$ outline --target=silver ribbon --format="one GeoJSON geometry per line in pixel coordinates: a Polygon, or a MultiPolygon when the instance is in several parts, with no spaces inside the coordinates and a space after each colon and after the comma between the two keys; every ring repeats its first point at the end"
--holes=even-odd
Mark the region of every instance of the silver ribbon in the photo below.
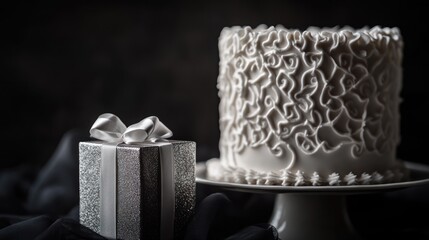
{"type": "Polygon", "coordinates": [[[100,189],[100,234],[109,238],[117,238],[116,229],[116,184],[117,180],[116,167],[117,163],[116,154],[116,149],[117,145],[123,142],[129,144],[147,143],[159,147],[161,174],[161,209],[160,238],[164,240],[173,239],[174,233],[175,197],[173,159],[172,144],[167,142],[156,142],[159,140],[168,138],[172,136],[172,132],[155,116],[148,117],[139,122],[128,127],[114,114],[106,113],[99,116],[91,128],[90,133],[91,137],[107,142],[102,145],[101,152],[101,165],[100,170],[101,174],[100,189]]]}

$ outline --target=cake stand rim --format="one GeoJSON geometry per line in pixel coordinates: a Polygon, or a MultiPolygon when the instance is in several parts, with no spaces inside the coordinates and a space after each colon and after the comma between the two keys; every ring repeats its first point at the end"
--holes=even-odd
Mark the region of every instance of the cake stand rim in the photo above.
{"type": "Polygon", "coordinates": [[[397,190],[410,187],[421,186],[419,185],[429,184],[429,165],[413,162],[403,161],[406,167],[410,172],[410,176],[419,175],[423,174],[424,178],[411,179],[407,181],[393,183],[373,184],[368,185],[332,186],[290,186],[268,185],[258,185],[235,183],[211,180],[206,177],[206,173],[207,169],[205,161],[196,163],[196,178],[195,176],[196,183],[214,186],[229,190],[259,193],[284,193],[317,194],[356,194],[386,191],[397,190]]]}

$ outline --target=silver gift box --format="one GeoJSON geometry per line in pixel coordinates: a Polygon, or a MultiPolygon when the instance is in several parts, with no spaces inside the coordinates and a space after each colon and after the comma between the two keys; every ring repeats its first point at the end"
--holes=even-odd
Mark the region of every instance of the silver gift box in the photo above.
{"type": "MultiPolygon", "coordinates": [[[[160,206],[161,202],[160,159],[158,147],[142,143],[135,145],[119,144],[116,149],[117,159],[117,194],[116,228],[117,238],[124,239],[160,239],[160,206]]],[[[175,207],[174,234],[175,238],[181,238],[184,233],[186,226],[193,214],[195,203],[195,170],[196,148],[195,142],[170,140],[174,157],[173,161],[175,193],[175,207]]],[[[100,234],[100,170],[102,141],[89,141],[79,143],[79,169],[80,199],[80,223],[100,234]]]]}

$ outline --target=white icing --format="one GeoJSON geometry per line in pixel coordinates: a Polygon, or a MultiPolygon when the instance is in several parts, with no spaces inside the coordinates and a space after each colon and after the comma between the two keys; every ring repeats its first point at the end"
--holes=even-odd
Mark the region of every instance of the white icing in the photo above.
{"type": "Polygon", "coordinates": [[[328,176],[328,181],[329,185],[333,186],[335,185],[339,185],[341,181],[340,182],[340,177],[338,173],[333,173],[328,176]]]}
{"type": "Polygon", "coordinates": [[[357,184],[357,176],[354,174],[350,172],[351,173],[347,174],[344,178],[344,182],[348,185],[353,185],[357,184]]]}
{"type": "Polygon", "coordinates": [[[245,175],[245,171],[241,169],[237,169],[239,170],[233,172],[233,182],[240,183],[246,183],[245,175]]]}
{"type": "MultiPolygon", "coordinates": [[[[246,180],[248,184],[256,184],[257,182],[257,172],[252,170],[250,170],[245,173],[245,180],[246,180]]],[[[225,175],[227,175],[226,173],[225,175]]]]}
{"type": "Polygon", "coordinates": [[[256,184],[259,185],[265,185],[266,181],[266,179],[264,177],[264,173],[258,173],[256,176],[256,184]]]}
{"type": "Polygon", "coordinates": [[[265,181],[265,185],[278,185],[282,183],[282,180],[280,179],[280,175],[272,171],[268,173],[264,179],[265,181]]]}
{"type": "Polygon", "coordinates": [[[295,184],[293,185],[298,186],[300,186],[305,184],[306,182],[303,172],[302,172],[298,170],[295,176],[295,184]]]}
{"type": "Polygon", "coordinates": [[[396,182],[404,179],[404,173],[400,169],[387,170],[383,173],[374,172],[370,174],[364,173],[359,176],[351,172],[343,176],[337,173],[332,173],[323,178],[316,172],[307,176],[303,171],[297,171],[295,174],[289,171],[285,170],[266,172],[259,172],[252,170],[248,170],[237,168],[227,167],[223,167],[218,159],[214,159],[207,161],[207,168],[214,171],[208,171],[208,178],[213,180],[222,181],[229,178],[229,182],[240,183],[244,183],[256,185],[271,185],[294,186],[312,185],[317,186],[328,185],[332,186],[343,185],[356,185],[379,184],[392,182],[391,178],[394,178],[396,182]],[[344,182],[340,180],[344,178],[344,182]],[[246,178],[246,181],[241,180],[246,178]]]}
{"type": "Polygon", "coordinates": [[[383,176],[377,172],[373,172],[375,173],[372,173],[371,178],[372,176],[372,182],[377,183],[382,183],[383,181],[383,176]]]}
{"type": "Polygon", "coordinates": [[[310,179],[310,181],[313,186],[317,186],[320,185],[320,177],[318,173],[316,172],[314,172],[310,179]]]}
{"type": "Polygon", "coordinates": [[[220,158],[226,172],[233,172],[234,176],[226,180],[251,184],[312,185],[366,184],[389,181],[398,181],[403,178],[400,161],[396,160],[396,147],[399,142],[399,107],[402,76],[402,40],[399,29],[374,27],[355,30],[351,28],[310,28],[305,31],[291,30],[280,26],[268,28],[262,25],[254,29],[247,27],[224,28],[219,39],[220,58],[218,84],[220,103],[220,158]],[[374,173],[389,171],[385,177],[374,173]],[[306,171],[314,174],[305,176],[306,171]],[[236,173],[237,169],[244,172],[236,173]]]}
{"type": "Polygon", "coordinates": [[[289,186],[294,184],[294,180],[295,178],[294,174],[293,174],[290,172],[286,170],[282,170],[281,172],[281,176],[280,181],[281,179],[281,185],[284,186],[289,186]]]}
{"type": "Polygon", "coordinates": [[[366,184],[370,184],[372,180],[372,178],[370,174],[366,173],[362,173],[362,174],[359,180],[360,183],[365,185],[366,184]]]}

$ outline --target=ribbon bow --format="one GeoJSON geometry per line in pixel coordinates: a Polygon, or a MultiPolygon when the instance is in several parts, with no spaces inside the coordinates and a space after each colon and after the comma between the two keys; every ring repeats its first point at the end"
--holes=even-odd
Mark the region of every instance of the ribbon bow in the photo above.
{"type": "Polygon", "coordinates": [[[151,116],[146,118],[139,122],[128,127],[115,115],[110,113],[104,113],[97,118],[90,130],[91,137],[108,142],[115,143],[123,142],[127,144],[132,144],[141,143],[147,141],[155,142],[161,139],[165,139],[170,137],[173,135],[171,130],[166,127],[156,116],[151,116]]]}

